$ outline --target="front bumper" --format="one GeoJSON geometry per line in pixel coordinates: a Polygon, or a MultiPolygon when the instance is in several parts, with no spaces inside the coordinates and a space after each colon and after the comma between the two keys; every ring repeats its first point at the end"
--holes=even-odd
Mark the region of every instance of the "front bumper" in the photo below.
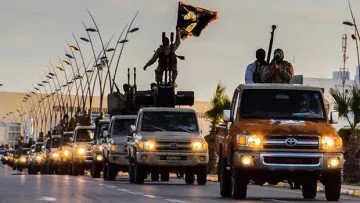
{"type": "Polygon", "coordinates": [[[233,158],[235,167],[244,170],[252,170],[275,171],[277,170],[282,171],[323,171],[342,170],[344,162],[343,154],[339,153],[308,153],[286,152],[258,152],[236,151],[233,158]],[[245,166],[241,161],[244,156],[252,157],[252,164],[245,166]],[[341,161],[339,161],[339,165],[336,167],[331,167],[329,161],[330,163],[330,158],[336,158],[341,161]]]}
{"type": "Polygon", "coordinates": [[[170,166],[189,167],[205,165],[207,165],[209,161],[209,157],[207,152],[197,153],[186,153],[166,152],[138,152],[136,153],[137,163],[150,166],[170,166]]]}
{"type": "Polygon", "coordinates": [[[110,163],[122,166],[127,166],[129,163],[127,156],[127,154],[118,154],[113,153],[109,154],[108,160],[110,163]]]}
{"type": "Polygon", "coordinates": [[[93,159],[92,156],[74,156],[72,162],[77,163],[91,164],[93,159]]]}

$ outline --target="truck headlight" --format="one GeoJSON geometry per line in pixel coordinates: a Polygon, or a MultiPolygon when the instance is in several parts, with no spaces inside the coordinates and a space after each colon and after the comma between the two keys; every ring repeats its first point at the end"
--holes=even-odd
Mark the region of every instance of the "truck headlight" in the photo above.
{"type": "Polygon", "coordinates": [[[58,159],[59,155],[58,153],[54,153],[53,152],[52,157],[56,159],[57,157],[58,159]]]}
{"type": "Polygon", "coordinates": [[[115,145],[111,145],[110,147],[110,151],[113,152],[117,151],[117,146],[115,145]]]}
{"type": "Polygon", "coordinates": [[[143,142],[145,141],[140,141],[138,144],[139,148],[142,149],[148,150],[150,151],[154,151],[156,148],[156,142],[154,141],[147,141],[143,142]]]}
{"type": "Polygon", "coordinates": [[[25,163],[26,162],[26,158],[25,157],[21,157],[20,160],[21,163],[25,163]]]}
{"type": "Polygon", "coordinates": [[[341,137],[335,137],[323,136],[321,139],[321,143],[322,149],[337,149],[342,147],[342,141],[341,137]]]}
{"type": "Polygon", "coordinates": [[[69,155],[69,151],[68,150],[64,150],[63,155],[66,157],[70,156],[69,155]]]}
{"type": "Polygon", "coordinates": [[[207,143],[205,142],[195,141],[190,145],[192,145],[192,149],[193,151],[197,151],[206,150],[207,148],[207,143]]]}
{"type": "Polygon", "coordinates": [[[42,157],[38,155],[35,157],[36,161],[40,162],[41,160],[42,162],[42,157]]]}
{"type": "Polygon", "coordinates": [[[103,150],[103,146],[98,146],[100,145],[96,146],[96,150],[98,151],[102,151],[103,150]]]}
{"type": "Polygon", "coordinates": [[[253,148],[262,148],[263,144],[262,137],[257,135],[237,135],[237,143],[239,146],[253,148]]]}
{"type": "Polygon", "coordinates": [[[79,148],[78,147],[77,152],[79,155],[84,155],[85,153],[85,149],[83,148],[79,148]]]}

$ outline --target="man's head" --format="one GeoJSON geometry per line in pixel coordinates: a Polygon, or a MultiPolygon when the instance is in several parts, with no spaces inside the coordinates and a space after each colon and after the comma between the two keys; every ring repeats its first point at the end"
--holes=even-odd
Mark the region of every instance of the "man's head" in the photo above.
{"type": "Polygon", "coordinates": [[[283,50],[278,48],[278,49],[275,50],[274,53],[275,60],[278,62],[281,62],[284,58],[284,54],[283,50]]]}
{"type": "Polygon", "coordinates": [[[170,45],[170,41],[169,38],[165,37],[164,37],[162,41],[163,45],[166,46],[170,45]]]}
{"type": "Polygon", "coordinates": [[[256,53],[256,57],[257,61],[262,62],[264,62],[265,61],[266,53],[264,49],[261,48],[257,50],[256,53]]]}

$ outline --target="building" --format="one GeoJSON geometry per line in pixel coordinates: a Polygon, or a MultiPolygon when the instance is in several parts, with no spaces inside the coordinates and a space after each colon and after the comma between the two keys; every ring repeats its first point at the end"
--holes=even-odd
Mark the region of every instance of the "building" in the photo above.
{"type": "MultiPolygon", "coordinates": [[[[2,141],[11,140],[15,139],[15,137],[21,134],[24,138],[28,139],[27,134],[33,134],[37,135],[36,129],[33,129],[33,120],[40,119],[39,115],[44,113],[44,110],[40,111],[40,107],[48,112],[50,108],[55,111],[59,111],[59,102],[61,99],[60,95],[54,96],[54,100],[50,99],[44,103],[38,103],[37,97],[40,98],[40,95],[32,95],[28,102],[22,102],[24,97],[27,93],[7,92],[0,92],[0,106],[3,108],[0,108],[0,145],[2,141]],[[30,104],[35,104],[36,108],[37,114],[32,113],[32,116],[29,116],[31,112],[29,112],[30,104]],[[5,115],[12,111],[14,111],[8,116],[5,115]],[[3,119],[4,116],[7,119],[3,119]],[[48,101],[50,101],[50,106],[48,101]]],[[[204,114],[211,106],[210,102],[204,101],[196,101],[194,105],[188,108],[194,109],[197,113],[199,124],[200,130],[204,135],[208,134],[210,125],[204,114]]],[[[94,96],[93,100],[93,104],[92,108],[93,112],[99,112],[100,108],[98,107],[100,106],[99,102],[100,98],[98,96],[94,96]]],[[[107,113],[107,99],[105,96],[103,103],[103,111],[107,113]]],[[[87,101],[86,105],[88,109],[90,107],[89,101],[87,101]]],[[[75,96],[71,96],[72,101],[76,101],[75,96]]],[[[73,110],[75,113],[77,108],[74,104],[73,110]]],[[[60,121],[60,116],[58,114],[57,121],[60,121]]]]}

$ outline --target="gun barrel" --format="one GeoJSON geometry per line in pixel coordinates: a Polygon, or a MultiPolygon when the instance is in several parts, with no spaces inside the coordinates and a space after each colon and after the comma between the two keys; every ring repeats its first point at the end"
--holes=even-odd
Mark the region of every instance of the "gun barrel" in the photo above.
{"type": "Polygon", "coordinates": [[[272,25],[271,39],[270,40],[269,47],[267,55],[267,63],[271,62],[270,61],[271,54],[273,45],[274,38],[274,34],[276,27],[276,25],[272,25]]]}

